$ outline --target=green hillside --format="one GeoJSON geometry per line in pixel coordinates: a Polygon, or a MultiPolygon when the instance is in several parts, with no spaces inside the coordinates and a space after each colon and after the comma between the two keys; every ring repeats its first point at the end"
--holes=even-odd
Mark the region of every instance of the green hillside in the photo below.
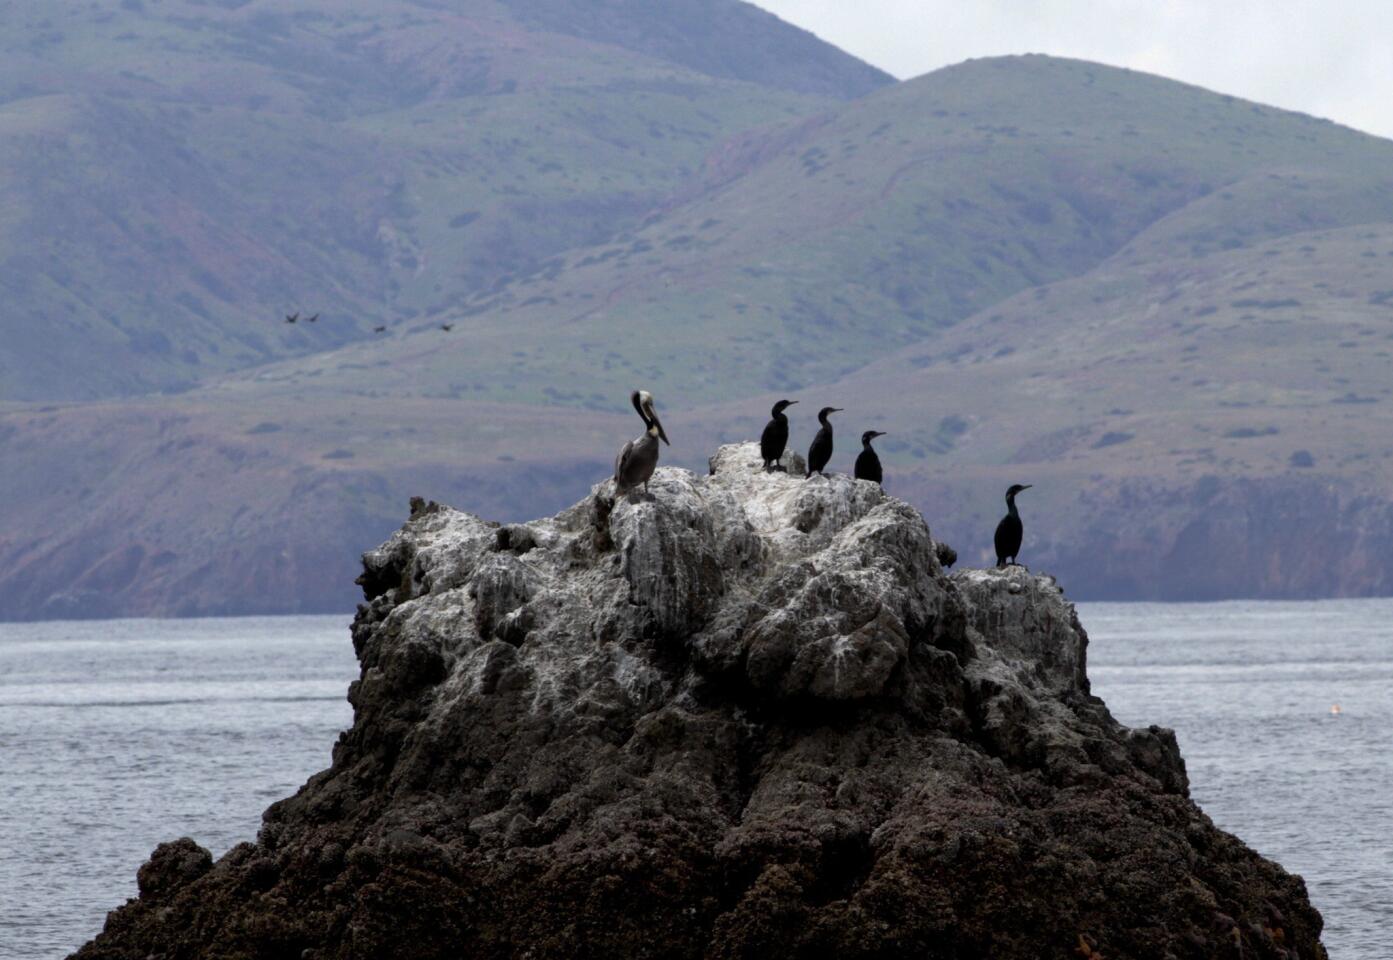
{"type": "MultiPolygon", "coordinates": [[[[6,187],[7,210],[62,211],[68,231],[35,229],[49,253],[3,278],[35,303],[73,305],[83,336],[31,326],[29,354],[5,353],[6,375],[51,401],[0,405],[0,499],[10,506],[0,540],[0,617],[338,609],[352,601],[353,551],[387,534],[416,493],[506,519],[552,511],[585,495],[638,424],[624,400],[637,385],[653,390],[673,444],[662,461],[701,469],[717,443],[757,437],[774,398],[795,397],[793,447],[806,447],[818,405],[841,405],[833,470],[849,470],[860,430],[881,429],[888,488],[914,502],[968,563],[984,563],[1006,485],[1027,482],[1025,561],[1059,575],[1077,597],[1313,596],[1393,593],[1393,386],[1393,142],[1137,72],[1036,56],[974,61],[847,100],[807,94],[824,88],[724,70],[688,50],[658,59],[660,28],[599,45],[578,26],[538,33],[561,4],[466,16],[443,35],[433,7],[322,49],[355,65],[312,84],[254,46],[293,111],[159,107],[159,130],[182,129],[163,155],[120,143],[159,143],[148,108],[98,93],[37,91],[0,109],[22,135],[86,151],[64,168],[56,149],[22,175],[51,192],[6,187]],[[118,349],[131,315],[96,305],[108,296],[176,298],[188,286],[211,318],[160,320],[162,366],[118,349]],[[101,155],[131,183],[130,207],[59,189],[101,155]],[[264,261],[265,302],[229,293],[225,316],[198,264],[244,279],[264,261]],[[285,307],[326,310],[317,329],[287,328],[276,316],[303,276],[323,292],[285,307]],[[469,74],[461,43],[489,57],[485,73],[469,74]],[[294,165],[323,166],[303,181],[279,176],[294,165]],[[178,396],[109,396],[176,385],[178,396]],[[130,249],[121,262],[92,259],[97,249],[130,249]],[[100,142],[53,131],[110,130],[100,142]],[[461,93],[468,83],[498,84],[494,93],[461,93]]],[[[330,28],[290,18],[283,29],[299,43],[330,28]]],[[[255,74],[220,91],[260,90],[255,74]]],[[[262,3],[217,17],[264,15],[262,3]]]]}
{"type": "Polygon", "coordinates": [[[695,56],[664,59],[674,21],[648,31],[637,14],[607,43],[605,23],[576,8],[569,23],[548,4],[431,3],[408,0],[210,5],[174,0],[99,10],[66,1],[0,10],[0,283],[10,335],[0,355],[0,399],[77,399],[187,388],[210,375],[336,347],[424,313],[463,309],[498,286],[555,270],[555,255],[627,229],[689,181],[715,144],[741,131],[789,118],[889,80],[865,65],[740,3],[719,4],[702,42],[727,52],[709,74],[695,56]],[[298,311],[323,315],[312,332],[278,323],[282,314],[298,311]]]}
{"type": "MultiPolygon", "coordinates": [[[[459,321],[470,336],[424,349],[412,335],[347,352],[355,363],[387,362],[373,388],[425,395],[473,391],[480,399],[604,407],[636,381],[657,382],[685,403],[703,403],[764,390],[797,390],[838,378],[1024,290],[1085,273],[1112,257],[1138,263],[1173,257],[1199,260],[1299,231],[1393,218],[1393,144],[1354,131],[1145,75],[1076,62],[1027,57],[969,63],[876,93],[810,120],[727,145],[707,166],[704,188],[613,241],[564,254],[545,274],[516,279],[465,311],[444,310],[439,318],[459,321]],[[530,345],[517,342],[518,329],[546,333],[530,345]]],[[[336,353],[295,367],[343,390],[357,378],[336,353]]]]}
{"type": "Polygon", "coordinates": [[[800,29],[794,28],[759,8],[737,0],[665,0],[659,5],[646,0],[501,0],[523,25],[622,47],[680,65],[713,77],[743,80],[774,88],[841,99],[859,96],[886,85],[890,78],[882,71],[859,62],[800,29]]]}

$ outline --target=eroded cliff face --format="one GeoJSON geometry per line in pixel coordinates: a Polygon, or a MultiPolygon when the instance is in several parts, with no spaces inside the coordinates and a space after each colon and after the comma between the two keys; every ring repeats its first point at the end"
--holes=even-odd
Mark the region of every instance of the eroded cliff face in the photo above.
{"type": "Polygon", "coordinates": [[[1017,569],[945,573],[938,558],[947,554],[915,511],[867,482],[762,474],[756,446],[722,447],[708,477],[660,467],[647,497],[613,500],[611,484],[555,518],[503,527],[437,505],[417,503],[404,529],[364,558],[364,604],[352,631],[363,674],[349,689],[356,720],[335,747],[333,766],[267,811],[261,835],[214,862],[190,840],[162,846],[140,872],[141,897],[118,910],[79,957],[931,957],[1322,957],[1320,922],[1301,881],[1217,829],[1188,798],[1184,765],[1169,730],[1122,728],[1088,689],[1085,630],[1052,580],[1017,569]]]}

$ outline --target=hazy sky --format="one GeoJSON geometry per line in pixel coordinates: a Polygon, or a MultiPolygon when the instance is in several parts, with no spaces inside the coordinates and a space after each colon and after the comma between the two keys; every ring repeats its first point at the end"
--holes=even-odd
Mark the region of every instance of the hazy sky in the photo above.
{"type": "Polygon", "coordinates": [[[1323,117],[1386,137],[1393,137],[1393,3],[1383,0],[998,0],[753,0],[756,4],[895,75],[906,79],[971,57],[1030,52],[1076,57],[1152,72],[1222,92],[1323,117]]]}

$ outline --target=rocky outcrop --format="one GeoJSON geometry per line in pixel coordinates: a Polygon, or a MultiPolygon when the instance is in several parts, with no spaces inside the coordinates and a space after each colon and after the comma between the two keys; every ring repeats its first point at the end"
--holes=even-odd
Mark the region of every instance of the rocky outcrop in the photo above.
{"type": "Polygon", "coordinates": [[[435,504],[417,503],[405,528],[364,558],[364,603],[352,628],[362,676],[349,687],[356,720],[335,747],[332,766],[266,812],[262,833],[209,866],[188,841],[162,846],[141,873],[141,897],[118,910],[78,957],[930,957],[1322,957],[1319,914],[1308,904],[1303,883],[1216,828],[1188,798],[1185,767],[1169,730],[1123,728],[1088,690],[1086,633],[1055,583],[1019,568],[946,574],[928,527],[915,511],[867,482],[762,474],[756,447],[722,447],[707,477],[661,467],[647,496],[613,499],[612,485],[547,521],[501,526],[435,504]]]}

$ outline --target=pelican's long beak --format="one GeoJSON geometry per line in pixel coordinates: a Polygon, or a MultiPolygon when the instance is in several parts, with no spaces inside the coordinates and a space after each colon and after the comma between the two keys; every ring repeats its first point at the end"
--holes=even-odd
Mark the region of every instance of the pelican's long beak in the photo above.
{"type": "Polygon", "coordinates": [[[650,420],[652,427],[655,427],[661,440],[666,444],[671,445],[667,437],[660,421],[650,405],[646,411],[650,420]]]}

